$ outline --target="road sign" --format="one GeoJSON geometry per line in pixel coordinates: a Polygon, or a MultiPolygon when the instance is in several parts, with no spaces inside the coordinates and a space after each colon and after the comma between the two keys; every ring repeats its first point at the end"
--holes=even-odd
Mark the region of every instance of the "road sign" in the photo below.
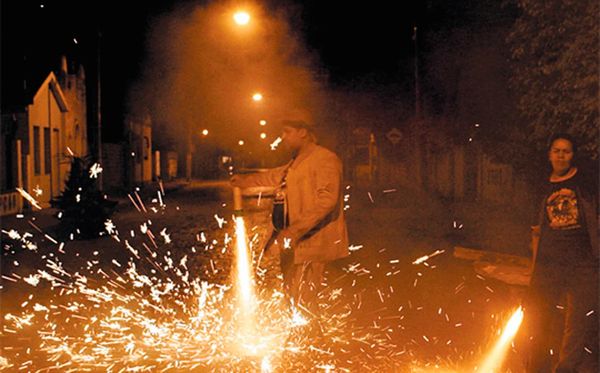
{"type": "Polygon", "coordinates": [[[385,134],[386,138],[394,145],[395,145],[401,141],[403,136],[402,137],[402,133],[396,128],[393,128],[385,134]]]}

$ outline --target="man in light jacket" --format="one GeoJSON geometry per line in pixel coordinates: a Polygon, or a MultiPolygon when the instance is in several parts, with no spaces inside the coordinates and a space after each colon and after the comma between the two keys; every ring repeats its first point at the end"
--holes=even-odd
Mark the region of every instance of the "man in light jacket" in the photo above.
{"type": "Polygon", "coordinates": [[[295,111],[282,120],[282,142],[292,150],[293,158],[285,165],[260,173],[248,175],[236,175],[232,177],[232,185],[237,187],[272,186],[276,188],[276,202],[282,202],[281,217],[274,217],[274,221],[283,220],[281,226],[275,228],[275,239],[267,250],[267,254],[279,255],[284,281],[285,294],[296,304],[300,304],[313,312],[318,312],[316,297],[323,279],[323,272],[327,263],[349,255],[347,232],[343,211],[342,176],[342,164],[336,154],[317,144],[312,121],[309,115],[303,111],[295,111]]]}

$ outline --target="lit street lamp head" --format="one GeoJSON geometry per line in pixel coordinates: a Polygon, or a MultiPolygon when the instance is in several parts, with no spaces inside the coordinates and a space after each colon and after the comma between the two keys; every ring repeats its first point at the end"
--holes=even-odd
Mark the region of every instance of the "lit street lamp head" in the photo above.
{"type": "Polygon", "coordinates": [[[257,102],[262,100],[263,99],[263,95],[260,93],[255,93],[254,95],[253,93],[252,99],[257,102]]]}
{"type": "Polygon", "coordinates": [[[245,26],[249,23],[250,19],[250,15],[247,12],[243,11],[237,11],[233,16],[233,18],[236,24],[241,26],[245,26]]]}

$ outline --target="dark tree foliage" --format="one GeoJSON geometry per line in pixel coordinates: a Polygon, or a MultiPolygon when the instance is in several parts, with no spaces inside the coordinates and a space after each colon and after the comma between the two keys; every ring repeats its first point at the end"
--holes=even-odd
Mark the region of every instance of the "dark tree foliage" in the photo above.
{"type": "Polygon", "coordinates": [[[519,109],[523,117],[524,134],[529,142],[539,152],[544,150],[548,138],[555,132],[569,132],[581,141],[580,148],[585,157],[598,160],[599,96],[599,47],[600,3],[596,0],[514,0],[521,11],[507,40],[511,46],[513,65],[511,84],[517,96],[519,109]]]}
{"type": "Polygon", "coordinates": [[[446,145],[465,144],[471,139],[482,147],[487,154],[502,162],[513,163],[514,158],[504,150],[513,143],[517,109],[508,83],[510,75],[509,63],[510,57],[510,49],[505,40],[517,15],[516,7],[496,1],[481,0],[461,2],[458,6],[442,1],[435,1],[429,15],[432,20],[426,29],[421,40],[423,101],[426,114],[433,118],[431,122],[437,131],[446,138],[446,145]]]}
{"type": "Polygon", "coordinates": [[[64,190],[61,196],[51,201],[52,207],[59,209],[57,216],[60,220],[58,227],[58,234],[61,239],[68,238],[72,233],[74,238],[88,239],[98,237],[100,232],[104,231],[104,223],[111,217],[117,202],[106,199],[97,187],[97,179],[92,177],[90,171],[92,167],[93,163],[88,160],[73,156],[70,174],[64,190]]]}

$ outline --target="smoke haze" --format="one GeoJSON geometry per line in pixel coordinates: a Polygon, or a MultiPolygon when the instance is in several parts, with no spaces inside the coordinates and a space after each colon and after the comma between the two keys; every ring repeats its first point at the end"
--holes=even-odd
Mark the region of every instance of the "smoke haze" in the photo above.
{"type": "Polygon", "coordinates": [[[296,107],[311,107],[318,113],[323,92],[312,71],[316,65],[314,57],[309,54],[295,36],[286,21],[291,11],[268,12],[257,6],[243,8],[251,15],[250,23],[244,27],[235,24],[232,17],[237,8],[231,3],[176,9],[155,19],[148,25],[147,54],[142,77],[130,92],[130,112],[137,116],[150,115],[154,124],[154,142],[164,140],[165,136],[178,143],[190,136],[200,136],[202,130],[207,129],[212,140],[222,146],[229,146],[241,139],[258,138],[260,130],[266,130],[271,139],[278,134],[272,124],[288,109],[296,107]],[[251,96],[257,92],[263,94],[263,100],[258,103],[251,96]],[[262,118],[269,123],[261,129],[258,123],[262,118]]]}

